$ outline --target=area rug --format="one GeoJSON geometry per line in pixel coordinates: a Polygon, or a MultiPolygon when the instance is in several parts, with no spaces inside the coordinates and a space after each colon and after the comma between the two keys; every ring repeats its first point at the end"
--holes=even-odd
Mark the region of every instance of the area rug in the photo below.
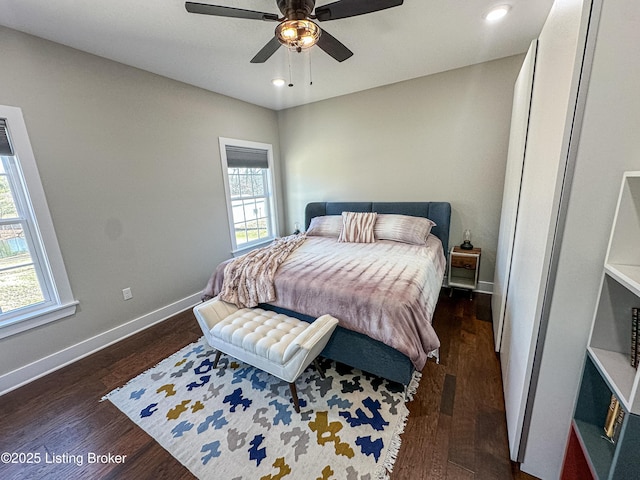
{"type": "Polygon", "coordinates": [[[320,479],[374,480],[388,478],[400,446],[400,437],[409,413],[405,403],[417,389],[419,373],[407,388],[334,362],[320,360],[326,374],[324,380],[311,365],[296,382],[301,410],[299,414],[294,411],[288,383],[225,355],[221,357],[217,368],[213,369],[214,352],[203,337],[104,397],[114,404],[200,479],[231,480],[320,479]]]}

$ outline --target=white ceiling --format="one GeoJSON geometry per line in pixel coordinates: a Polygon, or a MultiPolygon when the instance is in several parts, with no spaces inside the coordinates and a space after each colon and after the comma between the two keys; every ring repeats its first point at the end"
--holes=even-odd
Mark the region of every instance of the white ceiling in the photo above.
{"type": "MultiPolygon", "coordinates": [[[[250,60],[272,37],[276,23],[186,13],[183,0],[0,0],[0,24],[18,30],[193,85],[275,110],[286,108],[525,52],[531,40],[538,36],[554,0],[405,0],[403,5],[375,13],[340,20],[321,22],[321,26],[354,52],[353,57],[339,64],[316,46],[304,53],[288,52],[283,46],[265,64],[250,64],[250,60]],[[483,16],[491,7],[503,4],[512,5],[508,16],[496,23],[488,23],[483,16]],[[294,87],[274,87],[270,81],[277,77],[293,81],[294,87]]],[[[275,0],[196,0],[200,2],[279,14],[275,0]]],[[[317,7],[333,1],[317,0],[317,7]]]]}

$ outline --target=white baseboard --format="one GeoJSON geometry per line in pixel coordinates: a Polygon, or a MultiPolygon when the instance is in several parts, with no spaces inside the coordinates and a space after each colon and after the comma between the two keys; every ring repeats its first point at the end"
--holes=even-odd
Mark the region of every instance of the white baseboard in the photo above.
{"type": "Polygon", "coordinates": [[[482,281],[478,281],[478,283],[477,288],[473,291],[481,293],[492,294],[493,292],[493,282],[482,281]]]}
{"type": "Polygon", "coordinates": [[[196,305],[200,301],[201,291],[171,304],[137,318],[64,349],[0,376],[0,396],[68,365],[154,325],[196,305]]]}
{"type": "MultiPolygon", "coordinates": [[[[492,294],[493,292],[493,282],[482,281],[478,281],[478,283],[477,288],[473,290],[475,292],[488,294],[492,294]]],[[[447,282],[445,278],[443,281],[443,288],[449,288],[449,287],[447,282]]]]}

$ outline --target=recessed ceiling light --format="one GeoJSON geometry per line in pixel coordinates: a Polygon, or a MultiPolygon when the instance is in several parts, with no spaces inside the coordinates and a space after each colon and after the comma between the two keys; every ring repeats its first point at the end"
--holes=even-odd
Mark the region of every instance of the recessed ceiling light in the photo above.
{"type": "Polygon", "coordinates": [[[510,5],[502,5],[494,8],[487,13],[484,17],[487,21],[496,21],[506,16],[510,9],[510,5]]]}
{"type": "Polygon", "coordinates": [[[281,78],[276,78],[272,80],[272,83],[274,86],[281,87],[285,85],[285,80],[281,78]]]}

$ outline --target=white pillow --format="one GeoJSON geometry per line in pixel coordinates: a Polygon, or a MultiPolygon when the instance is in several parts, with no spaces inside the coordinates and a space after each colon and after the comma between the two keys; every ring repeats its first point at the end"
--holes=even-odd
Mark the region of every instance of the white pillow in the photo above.
{"type": "Polygon", "coordinates": [[[320,216],[312,218],[306,233],[307,236],[315,236],[332,237],[336,238],[339,237],[343,223],[341,215],[330,215],[328,216],[320,216]]]}
{"type": "Polygon", "coordinates": [[[427,238],[431,231],[432,227],[437,226],[434,222],[426,218],[395,214],[379,214],[374,228],[375,238],[379,240],[389,240],[418,245],[425,245],[427,238]]]}
{"type": "Polygon", "coordinates": [[[375,242],[374,227],[377,216],[377,212],[342,212],[343,227],[338,240],[339,242],[362,243],[371,243],[375,242]]]}

